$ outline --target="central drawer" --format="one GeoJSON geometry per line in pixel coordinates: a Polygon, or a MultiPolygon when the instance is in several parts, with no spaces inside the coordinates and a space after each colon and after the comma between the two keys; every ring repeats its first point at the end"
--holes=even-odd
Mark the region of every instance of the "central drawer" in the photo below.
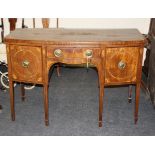
{"type": "Polygon", "coordinates": [[[61,47],[63,48],[55,47],[47,47],[47,57],[50,58],[64,59],[73,58],[95,58],[100,57],[101,52],[100,48],[65,48],[61,47]]]}

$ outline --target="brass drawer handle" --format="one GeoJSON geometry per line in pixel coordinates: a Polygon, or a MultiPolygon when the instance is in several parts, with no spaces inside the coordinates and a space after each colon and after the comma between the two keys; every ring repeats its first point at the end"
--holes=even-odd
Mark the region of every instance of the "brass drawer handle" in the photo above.
{"type": "Polygon", "coordinates": [[[93,51],[88,49],[88,50],[85,51],[85,56],[88,58],[92,57],[93,53],[93,51]]]}
{"type": "Polygon", "coordinates": [[[22,65],[24,68],[28,68],[28,67],[30,63],[28,60],[24,60],[22,63],[22,65]]]}
{"type": "Polygon", "coordinates": [[[126,63],[125,62],[121,60],[118,64],[118,68],[120,69],[124,69],[126,67],[126,63]]]}
{"type": "Polygon", "coordinates": [[[93,51],[89,49],[85,51],[85,55],[86,59],[87,63],[86,61],[87,68],[89,68],[89,64],[90,62],[89,61],[93,54],[93,51]]]}
{"type": "Polygon", "coordinates": [[[61,49],[58,49],[54,50],[54,55],[55,57],[59,57],[62,56],[62,50],[61,49]]]}

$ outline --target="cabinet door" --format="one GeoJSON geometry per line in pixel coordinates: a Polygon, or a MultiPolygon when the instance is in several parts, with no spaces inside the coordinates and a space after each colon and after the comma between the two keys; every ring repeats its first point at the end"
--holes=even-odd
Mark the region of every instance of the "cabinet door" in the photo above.
{"type": "Polygon", "coordinates": [[[139,55],[139,51],[140,51],[138,47],[126,47],[122,48],[107,48],[106,51],[106,59],[105,76],[105,83],[108,84],[120,84],[132,82],[136,82],[137,70],[138,61],[139,55]]]}
{"type": "Polygon", "coordinates": [[[10,45],[10,54],[11,60],[12,74],[12,78],[15,80],[26,82],[41,83],[42,81],[42,56],[41,47],[23,46],[16,46],[12,45],[11,47],[10,45]]]}

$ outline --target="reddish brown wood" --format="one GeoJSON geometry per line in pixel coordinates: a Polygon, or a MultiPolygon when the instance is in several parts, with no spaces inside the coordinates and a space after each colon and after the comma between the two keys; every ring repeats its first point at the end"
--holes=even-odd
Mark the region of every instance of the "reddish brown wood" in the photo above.
{"type": "Polygon", "coordinates": [[[25,93],[24,84],[21,83],[21,97],[22,101],[25,101],[25,93]]]}
{"type": "Polygon", "coordinates": [[[14,101],[14,90],[13,81],[9,81],[10,97],[11,104],[10,108],[11,106],[11,115],[12,121],[15,121],[15,114],[14,101]]]}
{"type": "Polygon", "coordinates": [[[6,46],[7,54],[8,69],[9,81],[9,86],[10,100],[11,115],[12,122],[13,121],[15,120],[15,115],[14,100],[14,91],[13,80],[11,76],[12,75],[12,71],[11,67],[12,69],[11,62],[10,58],[11,58],[10,54],[9,50],[10,51],[8,43],[6,46]]]}
{"type": "MultiPolygon", "coordinates": [[[[43,63],[43,69],[44,67],[43,72],[43,77],[44,81],[43,85],[44,99],[44,105],[45,119],[45,125],[48,126],[49,124],[49,117],[48,102],[48,89],[49,85],[48,76],[49,71],[48,73],[47,60],[47,56],[46,58],[47,53],[46,46],[42,46],[43,63]]],[[[54,65],[54,64],[55,63],[51,64],[54,65]]]]}
{"type": "Polygon", "coordinates": [[[10,54],[12,66],[14,66],[12,69],[12,75],[11,75],[14,80],[19,80],[25,82],[23,81],[38,83],[42,83],[42,62],[41,64],[42,58],[42,54],[41,47],[25,46],[21,46],[11,45],[10,48],[10,54]],[[26,63],[28,64],[25,64],[26,63]]]}
{"type": "Polygon", "coordinates": [[[138,31],[134,29],[105,30],[93,30],[59,29],[26,29],[22,30],[20,29],[13,32],[4,39],[7,44],[7,55],[9,68],[10,92],[10,96],[11,110],[12,118],[15,118],[12,81],[16,81],[21,82],[42,84],[44,87],[44,100],[45,120],[45,124],[48,125],[49,124],[48,115],[49,115],[48,108],[48,75],[50,67],[57,63],[73,64],[86,64],[95,66],[97,68],[99,80],[99,126],[102,126],[103,98],[105,85],[113,85],[136,84],[135,118],[135,124],[138,119],[138,111],[140,88],[142,61],[143,49],[145,41],[143,37],[138,31]],[[122,65],[122,61],[124,65],[122,65]]]}
{"type": "MultiPolygon", "coordinates": [[[[16,27],[17,18],[9,18],[8,21],[9,19],[10,27],[10,31],[14,31],[16,27]]],[[[25,96],[24,98],[25,94],[25,90],[23,85],[21,85],[21,98],[23,102],[24,100],[25,96]]],[[[23,25],[22,24],[22,26],[23,26],[23,25]]]]}
{"type": "Polygon", "coordinates": [[[138,68],[137,66],[137,77],[136,88],[135,103],[135,116],[134,121],[135,119],[135,125],[137,123],[138,119],[138,114],[139,104],[140,90],[141,83],[142,69],[142,64],[143,52],[143,48],[140,48],[139,51],[138,68]]]}
{"type": "Polygon", "coordinates": [[[49,125],[49,121],[48,116],[49,118],[48,105],[48,85],[46,84],[42,87],[44,87],[44,104],[45,118],[45,125],[48,126],[49,125]]]}
{"type": "Polygon", "coordinates": [[[39,44],[43,43],[55,45],[57,44],[60,45],[87,45],[92,46],[103,45],[109,47],[122,47],[129,46],[127,47],[138,46],[143,46],[145,42],[145,40],[138,30],[134,29],[106,29],[102,30],[96,29],[60,29],[40,29],[34,28],[36,29],[32,29],[28,28],[30,29],[16,29],[16,31],[11,33],[10,35],[5,38],[7,42],[11,41],[12,43],[16,43],[29,44],[27,43],[34,44],[39,44]]]}
{"type": "Polygon", "coordinates": [[[103,59],[99,58],[97,59],[92,59],[91,63],[97,68],[99,80],[99,127],[102,127],[102,119],[103,107],[103,103],[104,89],[104,79],[103,81],[104,77],[104,68],[103,70],[104,66],[103,61],[102,61],[104,58],[103,59]]]}
{"type": "Polygon", "coordinates": [[[17,18],[9,18],[10,27],[10,31],[11,31],[15,30],[16,26],[17,18]]]}
{"type": "Polygon", "coordinates": [[[2,105],[0,105],[0,113],[2,110],[2,105]]]}
{"type": "Polygon", "coordinates": [[[132,85],[129,85],[128,92],[128,103],[131,103],[132,101],[132,85]]]}
{"type": "MultiPolygon", "coordinates": [[[[50,20],[49,18],[42,18],[42,24],[43,24],[43,28],[49,28],[50,20]]],[[[57,75],[60,76],[60,65],[58,63],[57,66],[56,66],[57,68],[56,68],[57,69],[57,75]]],[[[58,24],[58,22],[57,23],[58,24]]],[[[57,28],[59,28],[57,27],[57,28]]],[[[58,26],[58,25],[57,25],[58,26]]]]}
{"type": "Polygon", "coordinates": [[[122,48],[107,48],[106,51],[106,73],[105,82],[106,84],[111,83],[109,84],[114,83],[120,82],[119,83],[123,81],[124,82],[128,82],[128,83],[137,81],[136,80],[137,67],[139,52],[139,48],[137,47],[124,47],[122,48]],[[121,67],[118,65],[122,65],[120,64],[125,65],[121,67]]]}

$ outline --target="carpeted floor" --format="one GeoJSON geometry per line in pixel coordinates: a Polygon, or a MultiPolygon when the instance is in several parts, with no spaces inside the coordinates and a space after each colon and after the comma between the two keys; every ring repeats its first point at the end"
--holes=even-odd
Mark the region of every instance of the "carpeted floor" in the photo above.
{"type": "MultiPolygon", "coordinates": [[[[126,87],[105,88],[104,104],[103,121],[103,127],[101,128],[98,127],[98,88],[97,83],[98,77],[96,71],[90,68],[88,73],[85,68],[62,68],[61,73],[61,77],[57,77],[55,70],[54,71],[50,82],[49,95],[49,122],[50,124],[48,128],[44,124],[44,118],[43,97],[42,93],[43,91],[42,87],[36,87],[32,90],[26,91],[26,100],[22,103],[20,96],[20,88],[18,85],[15,89],[15,99],[16,117],[16,121],[12,122],[10,118],[9,95],[8,91],[6,92],[0,92],[0,101],[3,107],[3,111],[0,115],[0,135],[38,135],[55,135],[59,136],[60,135],[64,136],[69,135],[93,135],[91,136],[108,135],[155,135],[155,111],[149,100],[148,100],[143,91],[141,91],[140,99],[139,116],[139,120],[137,125],[134,125],[133,117],[134,109],[134,99],[132,104],[128,104],[127,99],[128,88],[126,87]]],[[[133,99],[134,97],[134,89],[133,91],[133,99]]]]}

